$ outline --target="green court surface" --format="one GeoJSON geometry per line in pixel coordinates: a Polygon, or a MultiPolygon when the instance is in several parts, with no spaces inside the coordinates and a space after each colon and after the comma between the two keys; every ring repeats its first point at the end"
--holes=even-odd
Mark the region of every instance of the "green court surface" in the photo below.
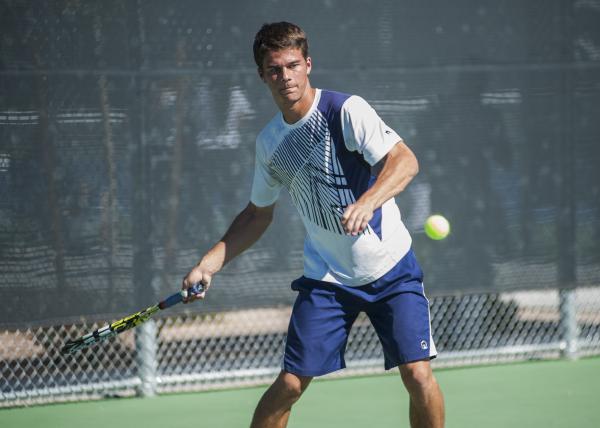
{"type": "MultiPolygon", "coordinates": [[[[561,428],[600,428],[600,357],[575,361],[546,361],[492,366],[437,370],[436,375],[445,395],[447,412],[447,428],[483,427],[488,428],[552,427],[561,428]]],[[[0,410],[0,428],[28,428],[33,427],[56,428],[106,428],[135,427],[154,428],[205,427],[248,427],[254,406],[266,387],[211,392],[166,395],[148,399],[119,399],[0,410]]],[[[290,428],[315,428],[322,427],[367,428],[408,427],[408,400],[398,375],[386,375],[317,381],[312,384],[294,409],[289,424],[290,428]]]]}

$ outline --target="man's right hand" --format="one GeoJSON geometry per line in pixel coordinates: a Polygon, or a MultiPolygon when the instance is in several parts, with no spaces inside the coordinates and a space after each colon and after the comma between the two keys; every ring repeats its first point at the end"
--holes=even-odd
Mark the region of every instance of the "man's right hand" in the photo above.
{"type": "Polygon", "coordinates": [[[182,285],[182,290],[186,290],[190,288],[196,284],[200,283],[204,286],[204,290],[201,294],[196,294],[188,293],[188,297],[182,300],[185,304],[199,299],[205,299],[206,291],[209,289],[214,271],[202,265],[204,264],[202,261],[197,265],[184,277],[182,285]]]}

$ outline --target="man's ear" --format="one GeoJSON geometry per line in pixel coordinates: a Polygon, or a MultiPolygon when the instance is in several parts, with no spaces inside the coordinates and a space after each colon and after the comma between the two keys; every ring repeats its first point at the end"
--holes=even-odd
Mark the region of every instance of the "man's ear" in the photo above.
{"type": "Polygon", "coordinates": [[[263,72],[260,66],[259,68],[258,66],[257,70],[259,77],[264,83],[266,83],[263,72]]]}
{"type": "Polygon", "coordinates": [[[307,75],[309,75],[311,71],[312,67],[312,61],[311,57],[307,57],[306,59],[307,67],[307,75]]]}

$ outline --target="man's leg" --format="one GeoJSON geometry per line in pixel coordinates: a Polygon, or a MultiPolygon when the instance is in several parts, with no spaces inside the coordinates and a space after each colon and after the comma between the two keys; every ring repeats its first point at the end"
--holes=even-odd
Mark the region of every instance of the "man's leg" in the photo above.
{"type": "Polygon", "coordinates": [[[298,400],[311,381],[313,377],[305,377],[296,375],[282,371],[274,382],[264,394],[260,400],[255,411],[251,425],[251,428],[285,428],[290,415],[292,405],[298,400]]]}
{"type": "Polygon", "coordinates": [[[445,418],[444,401],[442,393],[438,384],[432,372],[429,360],[424,360],[411,363],[404,364],[399,367],[401,376],[404,384],[410,396],[410,407],[409,411],[411,428],[443,428],[445,418]]]}

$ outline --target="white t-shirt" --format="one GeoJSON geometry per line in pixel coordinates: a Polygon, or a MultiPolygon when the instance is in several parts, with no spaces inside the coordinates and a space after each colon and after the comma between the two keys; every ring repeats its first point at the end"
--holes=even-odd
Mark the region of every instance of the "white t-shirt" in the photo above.
{"type": "Polygon", "coordinates": [[[294,124],[287,124],[279,112],[257,136],[255,170],[250,202],[260,207],[271,205],[277,200],[282,187],[286,187],[304,223],[307,233],[304,246],[304,275],[309,278],[352,286],[360,286],[376,280],[392,268],[410,250],[411,238],[401,219],[400,212],[393,197],[376,210],[366,230],[357,236],[345,235],[340,219],[347,206],[355,202],[375,181],[370,168],[383,158],[401,138],[389,128],[366,101],[359,97],[318,89],[313,104],[305,116],[294,124]]]}

